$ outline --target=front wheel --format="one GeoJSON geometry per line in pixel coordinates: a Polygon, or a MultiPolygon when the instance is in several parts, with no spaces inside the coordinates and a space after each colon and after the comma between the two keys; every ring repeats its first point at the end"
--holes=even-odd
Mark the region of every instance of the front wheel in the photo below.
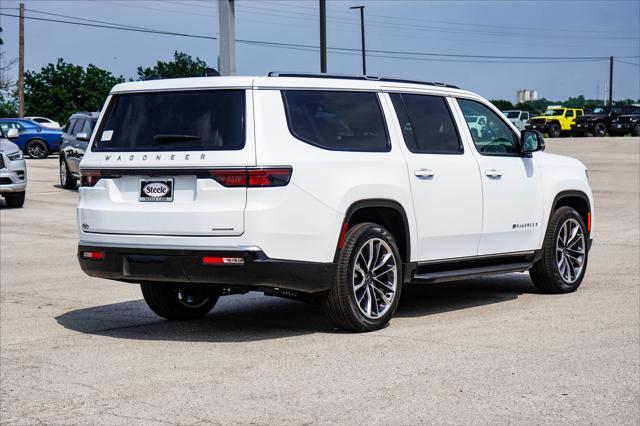
{"type": "Polygon", "coordinates": [[[329,292],[324,301],[325,311],[335,325],[345,330],[359,332],[366,332],[381,329],[390,321],[398,305],[402,284],[402,261],[394,237],[382,226],[372,223],[360,223],[346,233],[344,246],[340,252],[337,269],[335,285],[329,292]]]}
{"type": "Polygon", "coordinates": [[[542,258],[533,267],[530,271],[530,275],[535,286],[540,290],[547,293],[566,293],[574,291],[578,288],[582,281],[586,270],[588,257],[588,234],[583,220],[576,210],[570,207],[561,207],[552,214],[545,237],[542,250],[542,258]]]}
{"type": "Polygon", "coordinates": [[[593,134],[594,132],[594,136],[601,137],[605,136],[607,132],[607,129],[604,123],[597,123],[594,127],[593,134]]]}
{"type": "Polygon", "coordinates": [[[71,173],[69,169],[65,158],[63,156],[60,161],[60,168],[59,172],[60,178],[60,185],[65,189],[72,189],[76,188],[77,184],[77,180],[71,173]]]}
{"type": "Polygon", "coordinates": [[[551,138],[555,138],[560,137],[561,133],[561,128],[559,124],[555,123],[553,124],[551,124],[549,128],[548,133],[551,138]]]}
{"type": "Polygon", "coordinates": [[[7,193],[3,195],[7,206],[13,208],[18,208],[23,207],[25,200],[25,194],[27,194],[23,191],[24,192],[11,193],[7,193]]]}
{"type": "Polygon", "coordinates": [[[35,139],[30,141],[26,144],[25,151],[28,154],[30,158],[35,159],[43,159],[47,157],[49,153],[48,144],[44,141],[39,139],[35,139]]]}
{"type": "Polygon", "coordinates": [[[202,318],[214,307],[220,295],[220,292],[209,287],[194,287],[192,288],[179,284],[161,283],[140,283],[143,296],[150,309],[159,316],[169,320],[189,320],[202,318]]]}

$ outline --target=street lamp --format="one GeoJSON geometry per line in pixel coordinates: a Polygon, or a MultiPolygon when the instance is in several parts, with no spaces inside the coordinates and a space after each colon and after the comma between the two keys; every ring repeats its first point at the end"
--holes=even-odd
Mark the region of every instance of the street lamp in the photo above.
{"type": "Polygon", "coordinates": [[[366,75],[366,59],[365,40],[364,17],[364,10],[365,6],[352,6],[354,7],[350,7],[350,9],[359,9],[360,11],[361,34],[362,52],[362,63],[363,75],[366,75]]]}

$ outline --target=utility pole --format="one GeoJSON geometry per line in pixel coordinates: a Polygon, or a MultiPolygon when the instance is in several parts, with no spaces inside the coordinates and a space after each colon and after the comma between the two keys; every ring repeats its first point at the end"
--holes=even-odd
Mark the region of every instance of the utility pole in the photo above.
{"type": "Polygon", "coordinates": [[[19,106],[19,117],[23,118],[25,114],[24,95],[24,13],[25,11],[23,3],[19,3],[19,71],[18,69],[19,76],[18,88],[19,106]]]}
{"type": "Polygon", "coordinates": [[[319,0],[320,34],[320,65],[321,73],[327,73],[327,55],[326,32],[326,0],[319,0]]]}
{"type": "Polygon", "coordinates": [[[364,6],[354,6],[349,9],[359,9],[360,11],[361,36],[362,52],[362,66],[363,72],[362,70],[363,75],[366,75],[366,60],[365,37],[364,14],[364,6]]]}
{"type": "Polygon", "coordinates": [[[609,106],[613,106],[613,98],[612,94],[613,82],[613,56],[610,56],[609,67],[609,106]]]}
{"type": "Polygon", "coordinates": [[[220,63],[219,67],[220,75],[236,75],[235,37],[235,8],[234,4],[235,0],[218,0],[219,29],[220,37],[220,63]]]}

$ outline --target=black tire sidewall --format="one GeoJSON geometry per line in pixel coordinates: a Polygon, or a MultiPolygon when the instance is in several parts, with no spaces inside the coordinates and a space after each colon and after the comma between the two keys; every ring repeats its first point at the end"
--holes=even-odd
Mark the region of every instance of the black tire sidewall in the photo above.
{"type": "Polygon", "coordinates": [[[606,134],[606,126],[602,123],[597,123],[594,125],[594,129],[593,132],[596,137],[604,137],[606,134]]]}
{"type": "Polygon", "coordinates": [[[561,292],[571,292],[578,288],[582,281],[585,275],[588,263],[588,235],[584,221],[577,211],[569,207],[562,207],[554,213],[554,217],[552,221],[554,228],[546,238],[550,238],[550,241],[545,241],[545,245],[544,260],[547,264],[548,269],[551,273],[549,278],[551,279],[561,292]],[[579,223],[585,238],[585,251],[583,267],[579,278],[573,283],[569,283],[565,282],[561,275],[556,262],[556,242],[562,226],[568,219],[574,219],[579,223]]]}
{"type": "Polygon", "coordinates": [[[48,145],[44,140],[40,139],[33,139],[29,141],[28,141],[26,145],[25,146],[25,151],[30,158],[35,159],[43,159],[47,157],[49,153],[48,145]],[[44,149],[44,153],[43,155],[39,157],[33,156],[29,150],[30,146],[35,145],[33,144],[38,144],[42,145],[44,149]]]}
{"type": "Polygon", "coordinates": [[[379,329],[385,326],[393,316],[400,300],[403,280],[402,271],[402,262],[397,245],[394,238],[386,229],[379,225],[371,223],[367,223],[356,226],[353,234],[347,235],[345,246],[346,250],[342,250],[340,255],[337,280],[337,285],[343,287],[339,290],[346,292],[349,303],[349,313],[361,327],[363,331],[371,331],[379,329]],[[397,269],[397,284],[395,297],[391,307],[386,314],[378,318],[374,319],[367,318],[359,309],[353,290],[353,269],[357,253],[364,244],[372,238],[378,238],[386,242],[391,248],[395,257],[397,269]]]}
{"type": "Polygon", "coordinates": [[[561,134],[561,129],[559,125],[557,124],[552,124],[549,129],[549,136],[553,138],[559,137],[561,134]]]}

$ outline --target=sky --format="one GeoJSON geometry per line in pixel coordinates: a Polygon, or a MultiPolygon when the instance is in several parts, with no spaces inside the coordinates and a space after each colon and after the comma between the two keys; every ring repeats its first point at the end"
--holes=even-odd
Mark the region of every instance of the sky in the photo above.
{"type": "MultiPolygon", "coordinates": [[[[360,74],[361,70],[359,12],[348,7],[365,5],[367,74],[449,83],[474,91],[487,98],[515,101],[516,91],[524,88],[536,90],[541,97],[559,101],[581,94],[588,98],[603,98],[609,75],[609,56],[615,57],[613,91],[615,99],[640,98],[640,0],[616,1],[540,1],[534,0],[480,1],[327,0],[327,43],[329,47],[351,49],[328,53],[328,72],[334,73],[360,74]],[[512,57],[528,57],[537,59],[481,58],[434,56],[430,54],[512,57]]],[[[85,66],[90,63],[127,78],[135,78],[138,65],[151,66],[158,60],[169,60],[176,49],[199,57],[216,68],[219,48],[217,40],[135,32],[33,20],[25,20],[25,66],[27,70],[38,70],[61,57],[68,62],[85,66]]],[[[218,30],[217,2],[213,0],[124,1],[120,0],[25,0],[26,16],[89,23],[98,21],[163,31],[216,37],[218,30]]],[[[318,0],[236,0],[236,39],[314,46],[319,46],[318,0]]],[[[238,75],[264,75],[270,71],[293,71],[320,72],[319,50],[312,48],[288,48],[238,43],[236,49],[238,75]]],[[[3,60],[9,60],[18,56],[18,19],[0,15],[3,60]]],[[[1,0],[0,13],[17,14],[18,0],[1,0]]],[[[16,64],[8,74],[17,78],[16,64]]]]}

